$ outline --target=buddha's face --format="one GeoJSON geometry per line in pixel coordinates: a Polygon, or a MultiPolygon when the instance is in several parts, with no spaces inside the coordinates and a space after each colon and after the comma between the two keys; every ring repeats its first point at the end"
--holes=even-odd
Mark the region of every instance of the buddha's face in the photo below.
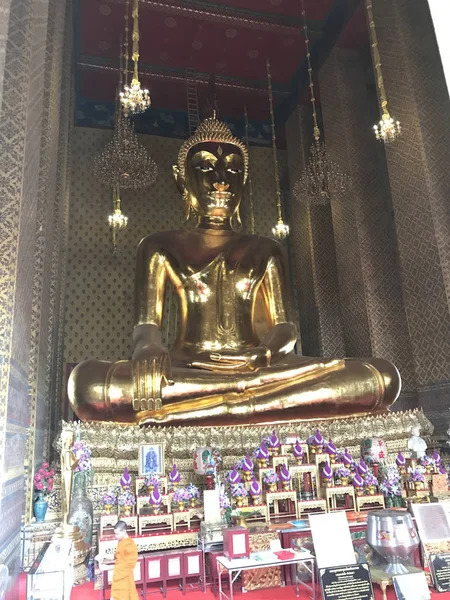
{"type": "Polygon", "coordinates": [[[210,142],[195,145],[190,151],[187,158],[185,187],[190,205],[197,215],[218,218],[231,218],[238,208],[240,203],[244,184],[244,162],[240,150],[232,144],[222,144],[210,142]]]}

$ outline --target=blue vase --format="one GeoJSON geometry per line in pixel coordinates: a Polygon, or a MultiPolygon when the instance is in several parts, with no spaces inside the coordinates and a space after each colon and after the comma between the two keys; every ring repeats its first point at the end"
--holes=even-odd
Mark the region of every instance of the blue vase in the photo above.
{"type": "Polygon", "coordinates": [[[44,499],[43,494],[45,494],[41,491],[37,493],[37,497],[34,503],[34,514],[37,522],[44,522],[46,514],[48,507],[48,502],[44,499]]]}

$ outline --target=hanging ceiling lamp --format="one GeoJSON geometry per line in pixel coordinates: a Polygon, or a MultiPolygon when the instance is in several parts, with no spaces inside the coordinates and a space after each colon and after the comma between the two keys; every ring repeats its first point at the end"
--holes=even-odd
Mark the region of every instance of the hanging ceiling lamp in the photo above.
{"type": "Polygon", "coordinates": [[[381,121],[373,126],[374,133],[377,140],[387,143],[393,142],[401,133],[401,128],[400,121],[393,119],[389,113],[387,106],[388,104],[381,67],[381,60],[378,48],[378,43],[372,9],[372,0],[365,0],[366,11],[369,28],[369,33],[372,51],[372,60],[375,73],[381,112],[381,121]]]}
{"type": "MultiPolygon", "coordinates": [[[[117,253],[117,234],[128,226],[128,218],[122,212],[120,194],[121,189],[138,189],[150,186],[157,178],[157,166],[145,149],[139,142],[132,122],[124,115],[117,93],[116,102],[116,118],[113,137],[106,145],[103,151],[95,158],[93,166],[94,173],[100,182],[112,189],[113,212],[108,218],[109,225],[112,231],[113,247],[113,254],[117,253]]],[[[122,88],[123,80],[127,75],[127,71],[123,67],[121,53],[118,91],[122,88]]]]}
{"type": "Polygon", "coordinates": [[[269,98],[269,103],[271,120],[272,142],[274,169],[276,197],[277,221],[276,225],[272,229],[272,234],[277,238],[281,240],[285,238],[289,235],[289,226],[284,223],[282,211],[281,192],[280,188],[278,164],[277,154],[276,139],[275,125],[273,105],[273,97],[271,76],[270,63],[268,58],[266,63],[268,86],[269,98]]]}
{"type": "Polygon", "coordinates": [[[311,64],[310,45],[304,0],[302,0],[302,13],[309,81],[310,97],[312,108],[313,130],[314,140],[310,148],[309,161],[300,178],[295,184],[293,191],[295,198],[299,201],[311,205],[327,205],[333,196],[344,194],[348,189],[350,178],[340,171],[339,166],[329,159],[325,143],[321,139],[321,132],[318,124],[312,65],[311,64]]]}
{"type": "MultiPolygon", "coordinates": [[[[140,113],[145,111],[150,107],[151,103],[150,95],[148,89],[142,89],[140,84],[138,71],[139,51],[139,19],[138,0],[133,0],[132,19],[133,17],[132,48],[132,59],[134,64],[133,75],[130,86],[126,80],[124,90],[120,92],[120,99],[125,115],[140,113]]],[[[128,1],[126,7],[126,19],[128,19],[128,1]]],[[[128,52],[125,60],[128,61],[128,52]]],[[[127,46],[128,49],[128,42],[126,42],[127,46]]]]}

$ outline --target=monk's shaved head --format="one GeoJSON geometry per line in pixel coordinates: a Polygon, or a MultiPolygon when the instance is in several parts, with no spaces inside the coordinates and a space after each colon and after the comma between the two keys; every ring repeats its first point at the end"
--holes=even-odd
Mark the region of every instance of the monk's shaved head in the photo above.
{"type": "Polygon", "coordinates": [[[120,520],[115,524],[114,529],[114,531],[117,532],[126,532],[127,530],[127,526],[126,522],[120,520]]]}

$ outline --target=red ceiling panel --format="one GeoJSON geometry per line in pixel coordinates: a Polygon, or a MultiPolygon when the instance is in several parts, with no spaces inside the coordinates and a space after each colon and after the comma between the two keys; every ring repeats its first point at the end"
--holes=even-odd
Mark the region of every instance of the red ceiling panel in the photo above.
{"type": "MultiPolygon", "coordinates": [[[[210,0],[211,4],[221,6],[226,5],[251,10],[256,12],[269,13],[273,13],[277,15],[284,15],[288,16],[301,17],[301,0],[225,0],[210,0]]],[[[325,18],[334,0],[304,0],[305,8],[308,20],[321,20],[325,18]]]]}
{"type": "MultiPolygon", "coordinates": [[[[200,5],[194,0],[158,0],[157,3],[140,0],[140,71],[154,73],[141,76],[141,82],[151,90],[153,107],[171,110],[186,110],[186,98],[184,70],[188,66],[201,73],[214,73],[222,83],[227,80],[232,86],[218,85],[217,91],[224,115],[241,118],[244,104],[248,106],[250,119],[268,119],[265,59],[270,58],[274,83],[289,91],[289,83],[305,55],[304,39],[298,23],[301,17],[301,0],[208,0],[208,16],[200,10],[180,11],[180,6],[198,9],[200,5]],[[248,90],[262,86],[265,91],[248,90]],[[279,27],[270,21],[288,26],[279,27]],[[229,12],[234,8],[239,9],[234,14],[229,12]]],[[[78,88],[81,98],[103,101],[114,100],[118,74],[114,69],[118,61],[120,40],[124,30],[125,0],[76,0],[77,13],[76,22],[78,88]]],[[[340,36],[339,45],[347,47],[359,47],[368,40],[363,7],[361,5],[340,36]]],[[[317,35],[335,5],[336,0],[304,0],[308,20],[317,35]]],[[[207,88],[203,84],[198,86],[201,107],[207,92],[207,88]]],[[[275,105],[284,97],[276,94],[275,105]]],[[[312,35],[313,43],[321,37],[312,35]]]]}
{"type": "MultiPolygon", "coordinates": [[[[304,41],[300,35],[287,36],[276,31],[263,31],[246,27],[240,27],[236,24],[230,27],[224,23],[210,22],[202,22],[178,15],[171,17],[161,12],[140,10],[140,61],[145,64],[181,69],[191,67],[198,71],[242,78],[265,80],[266,74],[265,60],[268,55],[272,64],[272,73],[274,82],[289,82],[296,67],[304,54],[304,41]]],[[[81,35],[80,40],[80,53],[107,58],[117,59],[119,54],[120,37],[124,29],[124,6],[119,4],[106,4],[97,0],[80,0],[81,35]]]]}

